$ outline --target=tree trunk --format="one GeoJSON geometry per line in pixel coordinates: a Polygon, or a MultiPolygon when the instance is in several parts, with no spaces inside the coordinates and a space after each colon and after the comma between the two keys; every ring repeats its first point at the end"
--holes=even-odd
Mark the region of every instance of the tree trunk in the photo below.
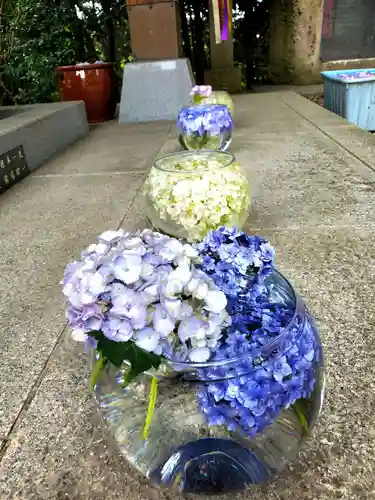
{"type": "Polygon", "coordinates": [[[115,62],[116,58],[116,44],[115,27],[113,18],[112,5],[113,2],[110,0],[101,0],[101,5],[105,16],[104,23],[104,32],[106,36],[106,40],[102,42],[102,46],[106,61],[109,62],[115,62]]]}
{"type": "Polygon", "coordinates": [[[244,44],[245,48],[244,52],[245,60],[245,75],[246,89],[250,89],[252,83],[254,79],[254,41],[253,39],[254,29],[252,25],[254,16],[253,11],[253,2],[248,1],[250,4],[247,3],[245,7],[244,16],[245,29],[244,34],[244,44]]]}
{"type": "Polygon", "coordinates": [[[94,62],[97,58],[97,53],[96,51],[94,42],[91,37],[90,32],[89,34],[85,28],[83,28],[83,34],[85,42],[86,52],[86,58],[92,62],[94,62]]]}
{"type": "Polygon", "coordinates": [[[198,85],[203,84],[204,82],[205,58],[203,37],[204,33],[203,24],[200,11],[200,3],[196,0],[193,3],[193,11],[194,15],[193,26],[194,28],[193,47],[195,63],[196,80],[198,85]]]}
{"type": "Polygon", "coordinates": [[[191,43],[188,22],[187,22],[185,2],[187,0],[180,0],[180,9],[181,25],[182,43],[183,41],[184,56],[190,60],[192,63],[192,56],[191,43]]]}
{"type": "Polygon", "coordinates": [[[274,83],[283,84],[311,84],[320,82],[320,47],[323,10],[323,0],[272,0],[270,10],[269,53],[269,71],[270,77],[274,83]]]}
{"type": "Polygon", "coordinates": [[[116,46],[115,29],[113,21],[111,18],[107,18],[105,22],[105,31],[107,38],[106,43],[104,49],[105,57],[107,62],[116,62],[116,46]]]}

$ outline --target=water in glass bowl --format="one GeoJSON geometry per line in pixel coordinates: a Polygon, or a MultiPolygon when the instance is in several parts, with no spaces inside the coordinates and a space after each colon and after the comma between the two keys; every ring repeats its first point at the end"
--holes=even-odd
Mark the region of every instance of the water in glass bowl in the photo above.
{"type": "MultiPolygon", "coordinates": [[[[295,294],[290,284],[277,271],[267,279],[273,300],[294,306],[294,315],[287,327],[271,344],[265,344],[260,353],[263,361],[248,372],[246,359],[225,360],[224,378],[215,378],[215,373],[223,373],[222,367],[207,363],[208,368],[196,368],[191,364],[177,368],[173,364],[155,375],[158,379],[158,389],[155,407],[146,437],[144,433],[152,376],[146,373],[138,377],[124,389],[121,385],[123,372],[110,365],[101,375],[94,392],[102,419],[109,430],[123,456],[146,477],[154,481],[187,493],[220,493],[243,490],[254,484],[262,483],[283,469],[287,463],[294,459],[312,428],[321,410],[324,392],[324,361],[318,331],[302,300],[295,294]],[[212,391],[216,384],[229,383],[243,391],[247,390],[247,382],[257,380],[257,371],[285,356],[292,363],[293,352],[301,353],[306,346],[313,346],[315,357],[306,355],[295,379],[289,378],[285,384],[293,383],[294,390],[301,391],[300,380],[311,388],[308,393],[302,391],[297,399],[281,406],[257,432],[244,433],[243,428],[230,430],[226,424],[212,426],[207,424],[204,405],[200,404],[198,394],[212,391]]],[[[266,394],[259,398],[260,405],[251,407],[255,417],[267,415],[269,401],[275,401],[275,394],[266,394]]],[[[218,402],[231,411],[228,401],[218,402]]],[[[234,419],[242,417],[237,412],[233,406],[234,419]]]]}

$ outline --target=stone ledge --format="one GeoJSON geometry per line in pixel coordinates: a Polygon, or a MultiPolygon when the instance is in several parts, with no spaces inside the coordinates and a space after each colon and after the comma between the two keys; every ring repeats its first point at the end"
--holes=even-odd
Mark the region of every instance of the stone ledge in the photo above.
{"type": "Polygon", "coordinates": [[[87,135],[89,131],[84,103],[80,101],[74,102],[28,105],[24,106],[0,107],[0,154],[18,146],[22,145],[26,155],[29,169],[34,170],[55,154],[60,152],[73,142],[87,135]]]}

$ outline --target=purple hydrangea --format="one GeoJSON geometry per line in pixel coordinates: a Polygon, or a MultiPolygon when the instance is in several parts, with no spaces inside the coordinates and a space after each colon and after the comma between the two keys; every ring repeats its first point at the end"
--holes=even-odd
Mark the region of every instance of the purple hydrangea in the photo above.
{"type": "Polygon", "coordinates": [[[67,299],[67,317],[74,339],[92,345],[92,333],[99,331],[108,339],[114,342],[133,342],[142,349],[180,361],[204,362],[208,360],[217,346],[223,330],[230,323],[226,309],[227,300],[224,293],[217,288],[212,279],[194,265],[198,260],[197,250],[173,238],[148,230],[133,234],[120,231],[107,231],[99,237],[97,243],[88,247],[81,255],[81,260],[67,266],[62,283],[63,292],[67,299]]]}
{"type": "Polygon", "coordinates": [[[191,136],[202,137],[207,135],[212,136],[218,136],[224,133],[231,133],[233,129],[233,120],[227,106],[214,104],[203,104],[201,105],[185,107],[181,109],[176,123],[177,130],[179,134],[185,134],[191,136]]]}
{"type": "Polygon", "coordinates": [[[211,95],[212,91],[212,87],[208,85],[197,85],[193,86],[191,91],[190,94],[192,96],[198,95],[201,97],[208,97],[211,95]]]}
{"type": "Polygon", "coordinates": [[[362,71],[358,70],[360,71],[337,73],[337,78],[348,81],[351,80],[364,80],[375,79],[375,71],[370,71],[366,70],[362,71]]]}

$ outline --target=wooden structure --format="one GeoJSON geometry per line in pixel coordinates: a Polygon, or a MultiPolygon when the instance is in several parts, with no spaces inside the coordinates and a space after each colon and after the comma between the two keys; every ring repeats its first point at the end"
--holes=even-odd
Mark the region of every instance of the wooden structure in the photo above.
{"type": "Polygon", "coordinates": [[[178,7],[178,1],[172,0],[127,0],[129,25],[133,55],[140,61],[149,61],[156,60],[175,59],[181,57],[180,18],[178,7]]]}

